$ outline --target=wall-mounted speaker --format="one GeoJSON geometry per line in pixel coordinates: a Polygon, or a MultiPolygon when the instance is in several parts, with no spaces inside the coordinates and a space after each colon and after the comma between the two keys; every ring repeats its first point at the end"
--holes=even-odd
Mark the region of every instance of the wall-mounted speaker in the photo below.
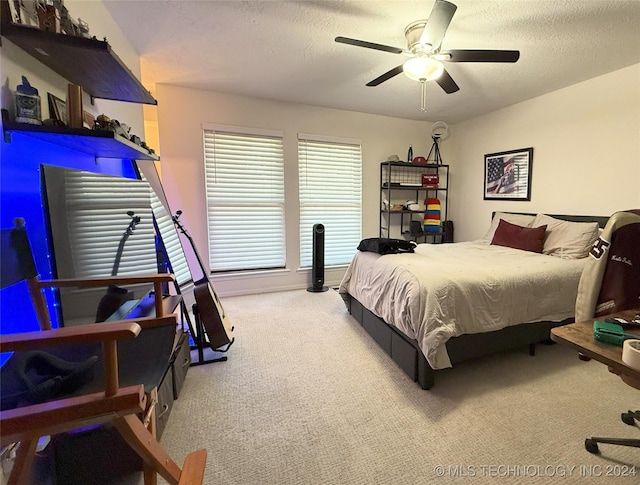
{"type": "Polygon", "coordinates": [[[312,258],[312,269],[311,273],[312,281],[312,286],[308,287],[306,291],[313,292],[323,292],[328,290],[328,286],[324,286],[324,238],[325,228],[323,224],[314,224],[312,237],[313,237],[312,247],[313,251],[312,258]]]}

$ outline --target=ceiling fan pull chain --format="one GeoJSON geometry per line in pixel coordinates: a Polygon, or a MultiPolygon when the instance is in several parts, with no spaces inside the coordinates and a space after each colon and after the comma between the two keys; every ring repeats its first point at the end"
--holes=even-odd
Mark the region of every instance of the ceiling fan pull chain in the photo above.
{"type": "Polygon", "coordinates": [[[426,83],[423,79],[421,82],[421,111],[426,112],[426,83]]]}

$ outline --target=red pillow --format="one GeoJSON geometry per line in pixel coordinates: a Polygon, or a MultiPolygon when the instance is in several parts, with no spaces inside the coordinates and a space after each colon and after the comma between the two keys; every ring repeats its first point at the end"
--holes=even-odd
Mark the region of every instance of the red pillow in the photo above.
{"type": "Polygon", "coordinates": [[[492,245],[497,245],[539,253],[543,251],[544,237],[547,226],[545,225],[533,228],[524,227],[513,224],[501,219],[491,242],[492,245]]]}

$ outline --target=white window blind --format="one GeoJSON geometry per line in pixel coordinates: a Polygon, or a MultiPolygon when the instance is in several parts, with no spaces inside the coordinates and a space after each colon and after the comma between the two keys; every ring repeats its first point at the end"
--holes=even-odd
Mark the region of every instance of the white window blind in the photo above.
{"type": "Polygon", "coordinates": [[[324,225],[324,265],[338,265],[350,262],[361,239],[361,172],[362,168],[361,146],[358,141],[347,141],[311,135],[299,134],[298,147],[300,214],[300,267],[308,267],[312,266],[313,224],[320,223],[324,225]]]}
{"type": "Polygon", "coordinates": [[[282,133],[247,130],[237,131],[204,125],[204,153],[209,242],[209,264],[212,272],[274,268],[285,267],[284,167],[282,133]]]}
{"type": "Polygon", "coordinates": [[[141,218],[132,233],[125,241],[117,275],[151,274],[157,271],[154,231],[150,203],[149,185],[139,180],[107,176],[79,171],[65,171],[65,181],[66,207],[69,239],[75,275],[77,278],[106,276],[111,275],[118,248],[131,221],[128,211],[132,211],[141,218]]]}

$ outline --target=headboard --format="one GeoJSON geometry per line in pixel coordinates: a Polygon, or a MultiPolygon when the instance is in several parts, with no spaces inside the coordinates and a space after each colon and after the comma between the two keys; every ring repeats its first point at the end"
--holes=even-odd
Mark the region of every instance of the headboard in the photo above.
{"type": "MultiPolygon", "coordinates": [[[[604,228],[610,216],[599,216],[577,215],[567,215],[549,214],[545,214],[551,217],[562,220],[573,222],[597,222],[600,228],[604,228]]],[[[535,213],[530,213],[512,212],[500,211],[500,212],[516,214],[527,215],[531,215],[535,216],[535,213]]],[[[494,210],[491,217],[494,217],[496,212],[494,210]]]]}

